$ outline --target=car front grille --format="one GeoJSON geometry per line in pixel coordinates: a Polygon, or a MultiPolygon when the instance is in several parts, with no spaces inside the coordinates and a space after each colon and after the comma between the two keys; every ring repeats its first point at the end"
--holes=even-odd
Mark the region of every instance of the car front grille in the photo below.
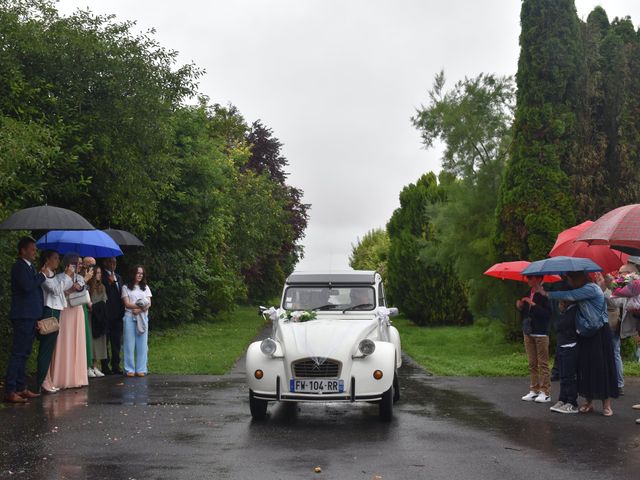
{"type": "Polygon", "coordinates": [[[298,360],[292,364],[292,368],[295,378],[337,378],[340,374],[340,362],[334,360],[328,359],[321,362],[310,359],[298,360]]]}

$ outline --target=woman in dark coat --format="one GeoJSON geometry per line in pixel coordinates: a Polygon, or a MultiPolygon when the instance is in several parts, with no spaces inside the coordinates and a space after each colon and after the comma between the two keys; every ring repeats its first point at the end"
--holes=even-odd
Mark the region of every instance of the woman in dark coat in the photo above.
{"type": "Polygon", "coordinates": [[[579,308],[576,317],[578,352],[578,393],[587,400],[578,410],[582,413],[594,412],[593,399],[603,400],[603,416],[612,416],[611,398],[618,398],[617,376],[610,328],[607,321],[607,310],[603,292],[599,286],[592,282],[588,274],[584,272],[568,272],[567,275],[571,290],[564,291],[546,292],[541,288],[537,290],[552,299],[572,301],[577,302],[579,308]],[[589,317],[591,321],[600,320],[600,327],[595,331],[584,330],[580,325],[586,325],[585,321],[581,321],[581,315],[585,318],[589,317]]]}

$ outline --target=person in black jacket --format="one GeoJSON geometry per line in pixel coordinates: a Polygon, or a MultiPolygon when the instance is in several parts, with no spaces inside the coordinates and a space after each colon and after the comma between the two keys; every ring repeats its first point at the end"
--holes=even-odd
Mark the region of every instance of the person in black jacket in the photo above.
{"type": "Polygon", "coordinates": [[[536,291],[544,278],[540,276],[530,276],[526,279],[531,289],[529,295],[517,300],[516,307],[521,313],[525,349],[528,357],[528,363],[530,374],[530,385],[529,392],[521,399],[525,401],[534,401],[538,403],[547,403],[551,402],[550,390],[549,359],[549,333],[551,313],[551,309],[548,298],[536,291]]]}
{"type": "Polygon", "coordinates": [[[35,336],[37,320],[42,318],[44,306],[43,296],[41,285],[47,279],[42,271],[37,272],[33,265],[36,260],[37,253],[36,242],[32,237],[23,237],[18,244],[18,257],[11,270],[11,302],[10,317],[13,328],[13,343],[8,365],[5,386],[5,402],[14,403],[25,403],[27,399],[41,396],[27,389],[25,371],[27,361],[31,352],[35,336]]]}
{"type": "Polygon", "coordinates": [[[115,257],[104,259],[103,266],[104,266],[102,280],[106,288],[107,299],[106,303],[107,317],[107,334],[111,349],[111,369],[109,369],[108,361],[102,361],[102,372],[106,374],[122,374],[123,372],[120,366],[120,354],[123,331],[124,306],[121,297],[121,292],[123,284],[121,276],[115,272],[117,262],[115,257]]]}

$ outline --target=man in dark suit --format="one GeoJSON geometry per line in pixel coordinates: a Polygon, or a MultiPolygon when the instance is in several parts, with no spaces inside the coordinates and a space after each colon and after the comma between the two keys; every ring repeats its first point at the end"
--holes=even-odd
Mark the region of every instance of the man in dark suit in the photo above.
{"type": "Polygon", "coordinates": [[[117,262],[115,256],[104,260],[103,264],[104,272],[102,276],[102,280],[106,288],[107,300],[106,302],[108,338],[111,346],[111,369],[109,369],[108,360],[102,360],[102,371],[106,374],[121,374],[123,373],[120,367],[120,353],[123,329],[124,305],[121,298],[121,292],[123,284],[121,276],[115,272],[117,262]]]}
{"type": "Polygon", "coordinates": [[[35,240],[30,237],[23,237],[18,244],[18,257],[11,270],[11,289],[12,293],[10,315],[13,328],[13,343],[7,370],[5,389],[5,402],[14,403],[26,403],[27,399],[41,396],[27,389],[25,369],[28,358],[31,352],[36,330],[36,322],[43,317],[43,293],[40,285],[46,280],[43,272],[37,272],[32,263],[36,261],[37,250],[35,240]]]}

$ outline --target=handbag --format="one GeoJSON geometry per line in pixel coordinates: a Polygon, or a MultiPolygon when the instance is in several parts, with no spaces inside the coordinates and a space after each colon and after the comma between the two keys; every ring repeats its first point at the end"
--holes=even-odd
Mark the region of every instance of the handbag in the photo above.
{"type": "Polygon", "coordinates": [[[82,305],[90,304],[90,296],[88,290],[84,289],[82,291],[76,292],[72,292],[68,297],[68,302],[70,306],[74,307],[82,305]]]}
{"type": "Polygon", "coordinates": [[[53,317],[48,317],[37,321],[37,329],[41,335],[48,335],[55,332],[59,331],[59,324],[57,318],[53,317]]]}

